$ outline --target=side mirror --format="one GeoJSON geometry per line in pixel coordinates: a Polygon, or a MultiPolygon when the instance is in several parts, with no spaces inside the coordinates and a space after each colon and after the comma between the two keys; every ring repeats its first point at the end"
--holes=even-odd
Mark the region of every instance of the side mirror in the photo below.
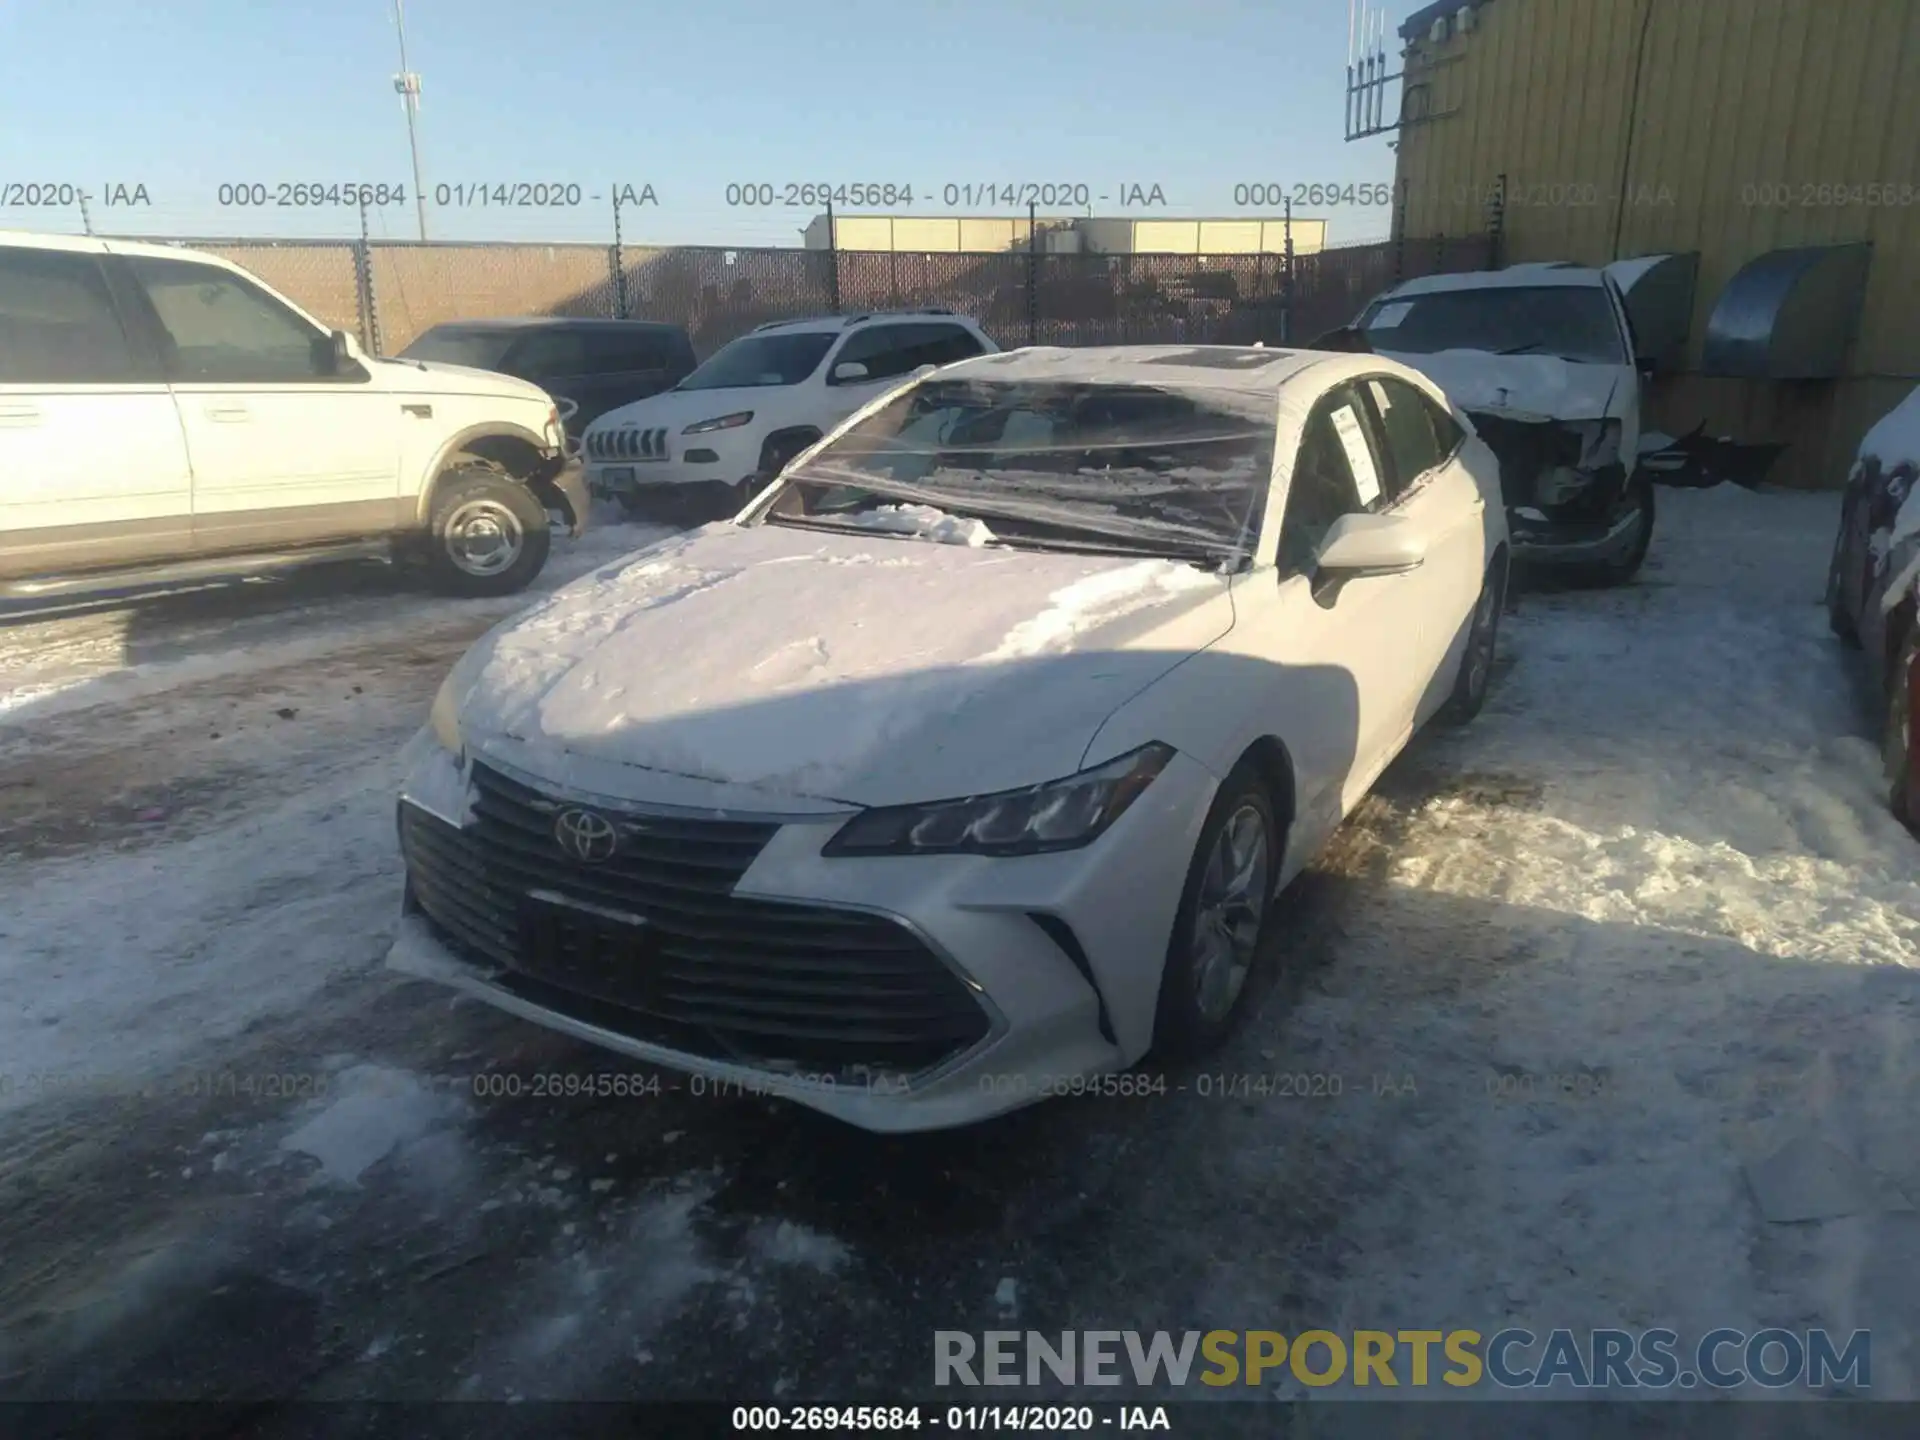
{"type": "Polygon", "coordinates": [[[834,367],[831,378],[837,382],[848,382],[867,378],[869,371],[865,364],[858,362],[842,362],[834,367]]]}
{"type": "Polygon", "coordinates": [[[1423,564],[1427,549],[1427,538],[1415,522],[1404,516],[1361,514],[1347,514],[1336,520],[1323,541],[1316,558],[1317,571],[1346,578],[1368,575],[1388,575],[1408,572],[1423,564]]]}
{"type": "Polygon", "coordinates": [[[355,347],[347,333],[341,330],[334,330],[323,336],[316,337],[313,343],[315,370],[322,375],[337,375],[347,370],[353,364],[355,347]]]}

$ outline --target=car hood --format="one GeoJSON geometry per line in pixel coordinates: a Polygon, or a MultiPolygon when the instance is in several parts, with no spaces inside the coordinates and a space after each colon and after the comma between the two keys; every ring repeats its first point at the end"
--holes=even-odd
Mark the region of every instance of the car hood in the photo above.
{"type": "Polygon", "coordinates": [[[1423,355],[1377,347],[1375,352],[1421,371],[1438,383],[1458,408],[1506,414],[1516,419],[1588,420],[1606,417],[1629,366],[1573,362],[1546,355],[1498,355],[1478,350],[1448,350],[1423,355]]]}
{"type": "Polygon", "coordinates": [[[541,387],[524,380],[493,371],[432,361],[383,358],[375,361],[396,391],[419,394],[469,395],[523,400],[545,406],[553,402],[541,387]]]}
{"type": "Polygon", "coordinates": [[[668,390],[604,413],[593,422],[593,430],[665,426],[676,428],[740,412],[766,408],[773,398],[788,395],[794,387],[757,386],[708,389],[689,391],[668,390]]]}
{"type": "Polygon", "coordinates": [[[685,785],[650,786],[625,767],[757,793],[854,805],[896,804],[1009,790],[1077,772],[1099,727],[1119,706],[1232,627],[1228,579],[1175,561],[1049,553],[722,522],[641,552],[566,587],[536,609],[485,637],[454,672],[467,746],[552,778],[625,770],[619,795],[685,794],[685,785]]]}

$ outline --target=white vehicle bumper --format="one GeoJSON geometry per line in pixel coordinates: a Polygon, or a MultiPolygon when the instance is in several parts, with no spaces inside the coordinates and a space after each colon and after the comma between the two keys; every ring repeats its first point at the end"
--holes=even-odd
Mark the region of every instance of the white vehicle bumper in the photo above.
{"type": "Polygon", "coordinates": [[[588,482],[595,492],[612,496],[638,493],[649,489],[693,485],[736,485],[755,474],[761,457],[758,433],[748,426],[736,430],[687,435],[668,432],[663,438],[668,458],[658,459],[619,456],[609,457],[588,456],[588,482]]]}
{"type": "MultiPolygon", "coordinates": [[[[409,908],[388,963],[403,973],[444,984],[522,1017],[643,1061],[706,1078],[724,1092],[778,1094],[868,1130],[893,1132],[935,1129],[970,1123],[1058,1093],[1063,1081],[1125,1068],[1149,1047],[1164,957],[1188,864],[1218,780],[1196,762],[1179,755],[1111,830],[1083,850],[1016,858],[950,856],[856,859],[823,857],[820,850],[848,815],[786,817],[723,901],[793,904],[796,935],[827,913],[885,922],[920,942],[926,965],[947,967],[979,1010],[978,1034],[919,1070],[856,1075],[815,1062],[782,1067],[662,1040],[646,1016],[602,1006],[577,1006],[550,988],[529,993],[512,966],[473,950],[426,913],[416,895],[431,892],[435,862],[426,840],[409,845],[409,908]]],[[[401,800],[403,830],[425,812],[440,842],[463,815],[465,843],[480,847],[487,825],[465,801],[466,783],[448,753],[430,744],[418,748],[401,800]]],[[[539,786],[546,796],[614,811],[624,802],[539,786]]],[[[444,884],[434,908],[450,904],[444,884]]],[[[521,846],[546,842],[523,832],[521,846]]]]}

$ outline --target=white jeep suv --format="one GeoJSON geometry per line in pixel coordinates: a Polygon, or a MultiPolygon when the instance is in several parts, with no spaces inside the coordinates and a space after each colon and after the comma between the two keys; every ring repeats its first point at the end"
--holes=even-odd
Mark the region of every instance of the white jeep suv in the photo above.
{"type": "Polygon", "coordinates": [[[464,367],[374,358],[229,261],[175,247],[0,231],[0,599],[40,600],[254,574],[339,558],[418,558],[445,590],[467,595],[498,595],[521,589],[543,568],[554,511],[579,534],[589,507],[579,465],[570,463],[553,399],[526,381],[464,367]]]}
{"type": "Polygon", "coordinates": [[[847,417],[925,367],[937,367],[999,349],[974,321],[941,308],[769,322],[727,344],[672,389],[609,412],[590,426],[583,439],[589,486],[637,511],[660,501],[682,514],[731,515],[783,468],[847,417]]]}

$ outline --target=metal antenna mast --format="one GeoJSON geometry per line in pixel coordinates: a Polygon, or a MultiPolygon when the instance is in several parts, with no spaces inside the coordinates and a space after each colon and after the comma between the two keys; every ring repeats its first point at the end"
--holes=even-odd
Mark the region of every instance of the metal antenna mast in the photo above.
{"type": "Polygon", "coordinates": [[[403,0],[394,0],[394,10],[399,43],[401,73],[394,77],[394,88],[401,97],[406,118],[417,208],[419,239],[424,242],[427,238],[426,210],[417,133],[417,117],[421,85],[419,75],[408,68],[404,27],[403,0]]]}

